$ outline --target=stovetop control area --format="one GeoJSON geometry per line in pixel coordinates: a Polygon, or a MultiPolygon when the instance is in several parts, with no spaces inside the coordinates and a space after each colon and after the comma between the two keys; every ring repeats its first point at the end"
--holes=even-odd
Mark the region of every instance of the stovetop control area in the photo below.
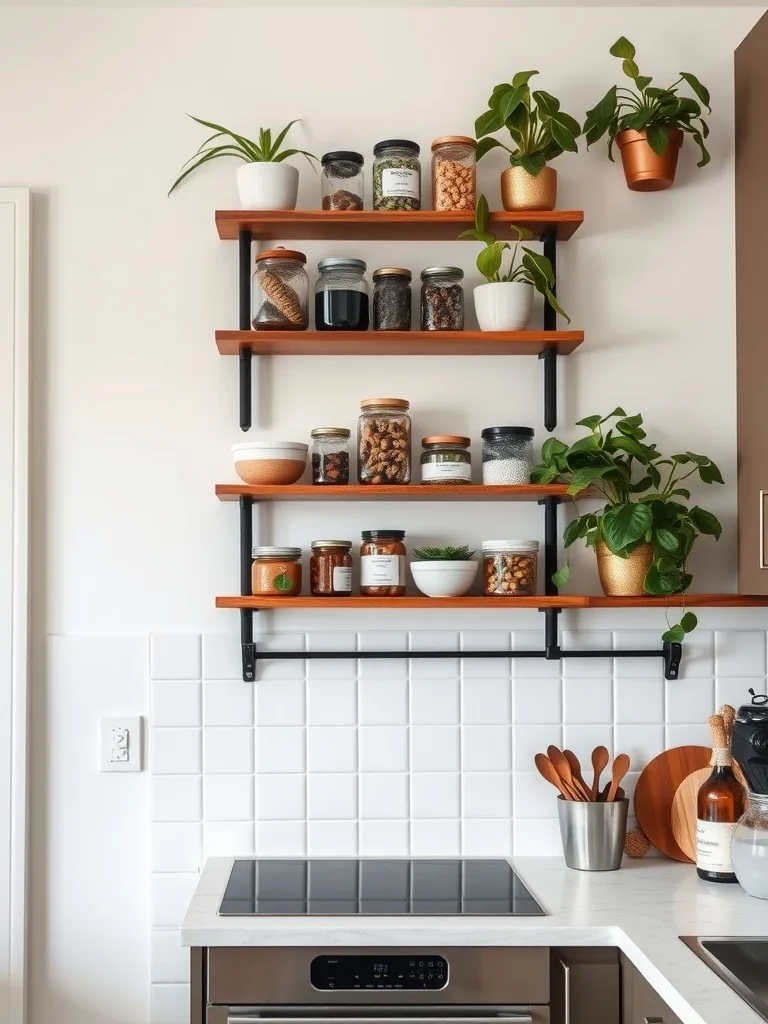
{"type": "Polygon", "coordinates": [[[312,960],[310,968],[310,980],[314,988],[321,991],[340,990],[439,990],[445,988],[448,983],[449,964],[444,956],[437,954],[403,955],[358,955],[318,956],[312,960]]]}

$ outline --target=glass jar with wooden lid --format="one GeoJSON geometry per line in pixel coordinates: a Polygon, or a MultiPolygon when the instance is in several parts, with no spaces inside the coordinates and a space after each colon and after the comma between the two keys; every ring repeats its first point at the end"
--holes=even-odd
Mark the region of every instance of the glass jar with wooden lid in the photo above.
{"type": "Polygon", "coordinates": [[[432,144],[432,172],[433,208],[437,210],[474,211],[476,191],[476,143],[473,138],[462,136],[447,136],[436,139],[432,144]]]}
{"type": "Polygon", "coordinates": [[[370,398],[361,401],[361,412],[358,422],[358,479],[361,484],[381,485],[386,484],[409,484],[411,477],[411,421],[408,413],[409,401],[398,398],[370,398]]]}
{"type": "Polygon", "coordinates": [[[471,456],[469,450],[470,438],[458,435],[434,435],[422,439],[421,470],[421,483],[426,484],[471,484],[471,456]]]}
{"type": "Polygon", "coordinates": [[[302,582],[301,548],[276,546],[258,546],[252,550],[252,592],[254,596],[285,597],[294,597],[300,595],[302,582]]]}
{"type": "Polygon", "coordinates": [[[305,269],[306,255],[300,252],[279,247],[258,253],[255,258],[256,265],[252,285],[252,327],[256,330],[306,330],[308,326],[308,308],[309,280],[305,269]]]}

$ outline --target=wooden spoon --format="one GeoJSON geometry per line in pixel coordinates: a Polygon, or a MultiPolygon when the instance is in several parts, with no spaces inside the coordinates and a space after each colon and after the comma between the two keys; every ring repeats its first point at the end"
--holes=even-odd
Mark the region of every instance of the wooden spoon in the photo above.
{"type": "Polygon", "coordinates": [[[616,798],[620,783],[629,770],[630,764],[630,757],[626,754],[619,754],[614,760],[612,768],[612,781],[606,798],[606,802],[613,802],[616,798]]]}
{"type": "Polygon", "coordinates": [[[591,801],[591,796],[589,788],[585,784],[582,774],[580,762],[576,754],[572,751],[568,749],[564,749],[562,753],[568,762],[571,770],[573,782],[584,800],[591,801]]]}
{"type": "Polygon", "coordinates": [[[556,787],[565,799],[572,799],[564,784],[549,758],[544,753],[537,753],[534,760],[537,768],[542,777],[556,787]]]}
{"type": "Polygon", "coordinates": [[[609,753],[606,747],[601,745],[596,747],[592,753],[591,760],[594,773],[591,791],[591,800],[596,801],[598,797],[600,776],[602,772],[606,767],[609,761],[609,753]]]}
{"type": "Polygon", "coordinates": [[[550,745],[547,749],[547,754],[550,760],[565,786],[571,795],[571,799],[584,801],[585,797],[581,795],[577,786],[574,782],[570,766],[568,761],[563,753],[555,745],[550,745]]]}

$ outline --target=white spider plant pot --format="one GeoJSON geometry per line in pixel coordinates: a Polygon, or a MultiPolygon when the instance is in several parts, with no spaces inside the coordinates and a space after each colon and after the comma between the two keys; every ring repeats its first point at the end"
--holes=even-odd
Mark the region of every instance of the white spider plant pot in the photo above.
{"type": "Polygon", "coordinates": [[[252,210],[295,210],[297,200],[299,177],[298,169],[284,161],[280,162],[255,162],[243,163],[237,170],[237,183],[241,208],[252,210]]]}
{"type": "Polygon", "coordinates": [[[527,328],[531,316],[534,288],[530,283],[519,281],[508,281],[483,284],[474,288],[474,297],[475,311],[481,331],[521,331],[527,328]]]}

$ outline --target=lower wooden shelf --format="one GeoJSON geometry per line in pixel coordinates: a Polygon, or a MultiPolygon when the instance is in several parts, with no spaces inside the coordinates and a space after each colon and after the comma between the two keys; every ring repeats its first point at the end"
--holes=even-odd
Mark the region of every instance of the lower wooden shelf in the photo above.
{"type": "Polygon", "coordinates": [[[220,608],[260,610],[282,610],[320,608],[335,609],[390,608],[417,609],[433,608],[450,609],[482,609],[505,608],[532,609],[561,608],[566,609],[589,608],[636,608],[645,607],[662,609],[666,607],[768,607],[768,596],[731,594],[689,594],[662,598],[649,596],[636,598],[577,595],[523,597],[512,598],[476,596],[436,599],[417,595],[398,598],[381,598],[360,596],[328,598],[307,596],[289,597],[220,596],[216,598],[216,606],[220,608]]]}

